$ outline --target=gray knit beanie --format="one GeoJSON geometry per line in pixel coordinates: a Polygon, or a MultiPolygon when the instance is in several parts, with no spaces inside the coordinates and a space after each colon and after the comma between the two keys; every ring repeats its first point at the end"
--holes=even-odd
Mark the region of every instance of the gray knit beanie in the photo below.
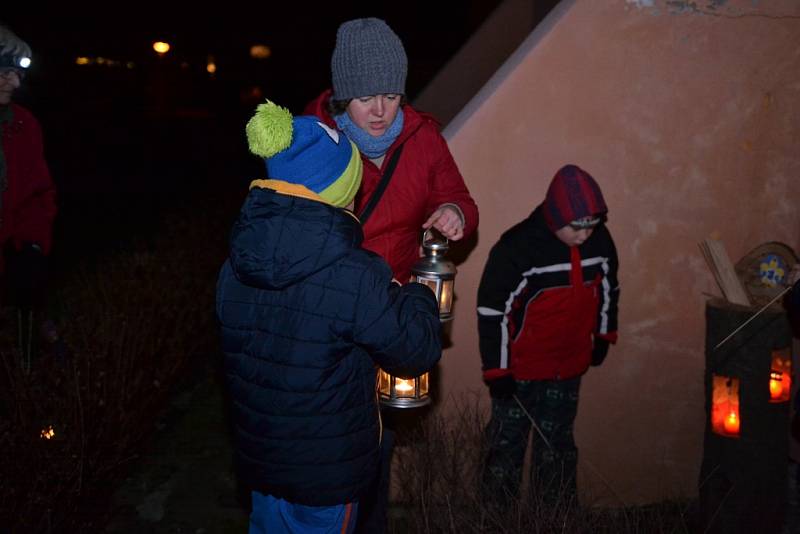
{"type": "Polygon", "coordinates": [[[345,22],[338,28],[336,42],[331,61],[333,96],[333,100],[343,100],[379,94],[405,94],[405,84],[407,72],[407,57],[401,40],[383,20],[375,18],[363,18],[345,22]]]}

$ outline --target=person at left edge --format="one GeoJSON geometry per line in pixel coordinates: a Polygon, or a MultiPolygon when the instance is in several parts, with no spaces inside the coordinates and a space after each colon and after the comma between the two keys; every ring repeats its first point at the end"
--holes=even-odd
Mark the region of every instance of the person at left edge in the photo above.
{"type": "Polygon", "coordinates": [[[56,190],[45,161],[41,130],[38,122],[29,110],[13,101],[13,95],[20,86],[31,63],[31,50],[29,45],[5,26],[0,26],[0,137],[2,144],[0,151],[0,245],[2,252],[0,259],[0,273],[3,277],[7,290],[1,302],[27,308],[41,304],[44,297],[44,286],[46,271],[46,257],[51,251],[53,222],[56,214],[56,190]]]}
{"type": "Polygon", "coordinates": [[[432,291],[420,283],[393,283],[390,269],[380,257],[361,248],[363,234],[358,220],[348,209],[361,182],[361,161],[356,147],[342,134],[310,116],[293,117],[285,109],[270,103],[261,105],[247,128],[251,151],[266,158],[268,180],[254,180],[231,234],[230,256],[221,269],[217,287],[217,314],[221,323],[226,378],[232,399],[236,457],[242,482],[253,489],[250,533],[347,533],[354,529],[359,507],[378,470],[381,429],[376,391],[376,364],[397,376],[410,377],[428,371],[442,356],[437,302],[432,291]]]}

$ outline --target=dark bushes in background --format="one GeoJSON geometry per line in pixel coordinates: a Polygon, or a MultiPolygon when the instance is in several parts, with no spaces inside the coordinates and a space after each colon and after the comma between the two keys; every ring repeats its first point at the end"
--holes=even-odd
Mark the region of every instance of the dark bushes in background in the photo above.
{"type": "Polygon", "coordinates": [[[157,413],[164,407],[171,389],[185,372],[192,358],[203,357],[216,347],[213,300],[216,271],[225,252],[224,242],[231,215],[218,216],[212,211],[199,209],[165,219],[154,235],[135,240],[102,257],[76,266],[55,291],[58,329],[64,344],[60,347],[41,342],[35,352],[30,372],[23,370],[17,342],[17,315],[14,309],[2,308],[0,343],[0,532],[62,532],[93,531],[104,518],[103,504],[115,479],[129,466],[143,440],[152,434],[157,413]]]}

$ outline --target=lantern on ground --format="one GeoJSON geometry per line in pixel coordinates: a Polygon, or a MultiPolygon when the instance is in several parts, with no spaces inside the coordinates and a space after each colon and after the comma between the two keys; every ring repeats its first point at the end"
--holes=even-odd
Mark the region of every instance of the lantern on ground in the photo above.
{"type": "Polygon", "coordinates": [[[791,394],[791,348],[785,348],[772,351],[771,367],[769,384],[770,400],[771,403],[780,403],[789,401],[791,394]]]}
{"type": "Polygon", "coordinates": [[[716,375],[712,375],[712,398],[711,419],[712,431],[717,434],[727,437],[738,438],[740,434],[739,393],[739,379],[731,377],[716,375]]]}
{"type": "MultiPolygon", "coordinates": [[[[427,285],[434,293],[439,305],[439,317],[441,322],[451,321],[453,317],[452,311],[453,293],[456,270],[455,265],[444,257],[449,247],[447,238],[436,239],[430,229],[423,234],[422,243],[424,254],[414,265],[411,270],[411,281],[427,285]]],[[[429,372],[417,377],[406,379],[393,376],[379,369],[378,390],[381,403],[387,406],[398,408],[415,408],[429,404],[431,400],[429,393],[429,372]]]]}

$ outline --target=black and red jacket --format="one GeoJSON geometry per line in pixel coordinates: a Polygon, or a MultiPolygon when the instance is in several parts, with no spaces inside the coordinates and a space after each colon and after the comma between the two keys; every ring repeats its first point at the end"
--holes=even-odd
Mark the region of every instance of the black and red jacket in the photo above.
{"type": "Polygon", "coordinates": [[[525,220],[506,231],[492,249],[483,273],[478,292],[478,323],[483,374],[485,380],[491,380],[510,374],[518,380],[567,379],[584,373],[589,366],[594,335],[616,343],[617,311],[619,292],[617,277],[618,259],[614,243],[604,223],[597,226],[590,237],[580,246],[570,247],[563,242],[547,227],[541,205],[525,220]]]}

